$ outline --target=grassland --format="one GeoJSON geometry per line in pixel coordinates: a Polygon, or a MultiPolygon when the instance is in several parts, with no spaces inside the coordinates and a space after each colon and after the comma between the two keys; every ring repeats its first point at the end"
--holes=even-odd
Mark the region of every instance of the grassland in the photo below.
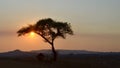
{"type": "Polygon", "coordinates": [[[120,56],[118,55],[119,56],[115,55],[110,55],[112,56],[108,55],[102,56],[91,55],[93,56],[86,55],[88,56],[84,55],[75,55],[77,56],[67,55],[69,56],[64,56],[60,58],[57,58],[59,59],[55,62],[45,60],[47,61],[40,61],[33,59],[30,60],[26,59],[28,60],[22,59],[23,60],[19,59],[12,59],[0,58],[0,68],[120,68],[120,56]]]}

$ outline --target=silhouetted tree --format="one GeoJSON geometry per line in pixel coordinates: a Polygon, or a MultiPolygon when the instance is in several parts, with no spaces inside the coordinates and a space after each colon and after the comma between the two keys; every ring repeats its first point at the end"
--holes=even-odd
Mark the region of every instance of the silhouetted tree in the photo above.
{"type": "Polygon", "coordinates": [[[17,30],[18,36],[24,35],[32,31],[33,31],[44,39],[45,41],[46,42],[50,44],[52,48],[53,55],[53,59],[56,60],[57,58],[57,53],[54,46],[54,40],[59,37],[62,37],[64,40],[66,38],[66,34],[73,35],[73,31],[72,31],[70,23],[64,22],[55,21],[50,18],[45,18],[47,19],[42,19],[37,22],[36,24],[30,25],[26,27],[21,28],[18,32],[17,30]]]}

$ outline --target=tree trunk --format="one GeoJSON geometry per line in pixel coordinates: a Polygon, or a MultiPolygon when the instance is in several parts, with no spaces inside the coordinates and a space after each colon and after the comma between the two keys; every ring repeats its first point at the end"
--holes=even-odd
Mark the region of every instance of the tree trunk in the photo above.
{"type": "Polygon", "coordinates": [[[52,48],[53,56],[53,60],[56,61],[57,59],[57,53],[54,47],[54,44],[52,42],[52,48]]]}

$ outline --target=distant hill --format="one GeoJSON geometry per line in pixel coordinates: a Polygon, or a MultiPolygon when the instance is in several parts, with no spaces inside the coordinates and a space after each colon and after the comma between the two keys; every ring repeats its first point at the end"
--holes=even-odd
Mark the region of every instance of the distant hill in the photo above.
{"type": "MultiPolygon", "coordinates": [[[[83,50],[56,50],[58,54],[90,54],[99,53],[97,52],[91,51],[83,50]]],[[[40,53],[51,54],[53,52],[50,50],[34,50],[30,52],[36,53],[40,53]]]]}
{"type": "MultiPolygon", "coordinates": [[[[64,56],[69,57],[79,57],[77,58],[82,57],[86,57],[90,56],[88,57],[93,56],[116,56],[120,57],[120,52],[96,52],[92,51],[80,50],[57,50],[57,51],[60,57],[61,56],[66,57],[64,56]]],[[[19,50],[13,50],[15,51],[3,52],[5,53],[0,53],[0,58],[4,58],[2,57],[7,58],[21,58],[34,57],[40,53],[42,53],[49,56],[50,54],[51,56],[52,52],[51,50],[35,50],[27,52],[19,50]]]]}
{"type": "Polygon", "coordinates": [[[8,58],[19,58],[32,57],[36,55],[36,53],[26,52],[19,50],[13,50],[15,51],[3,52],[5,53],[0,53],[0,59],[1,57],[8,58]]]}

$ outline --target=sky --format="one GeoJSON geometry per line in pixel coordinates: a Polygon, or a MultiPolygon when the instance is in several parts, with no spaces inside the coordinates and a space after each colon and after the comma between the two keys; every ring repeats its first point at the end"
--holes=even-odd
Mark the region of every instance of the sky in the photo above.
{"type": "Polygon", "coordinates": [[[49,44],[44,42],[42,38],[37,35],[36,34],[34,38],[32,37],[26,36],[18,37],[16,33],[20,28],[29,24],[33,24],[37,22],[38,20],[46,18],[51,18],[57,21],[61,21],[71,23],[74,34],[75,35],[71,36],[68,35],[66,39],[62,39],[60,38],[55,40],[55,48],[58,49],[78,50],[82,50],[99,51],[106,51],[119,52],[120,50],[120,0],[0,0],[0,52],[3,52],[18,49],[26,51],[35,50],[47,49],[51,49],[50,45],[49,44]]]}

